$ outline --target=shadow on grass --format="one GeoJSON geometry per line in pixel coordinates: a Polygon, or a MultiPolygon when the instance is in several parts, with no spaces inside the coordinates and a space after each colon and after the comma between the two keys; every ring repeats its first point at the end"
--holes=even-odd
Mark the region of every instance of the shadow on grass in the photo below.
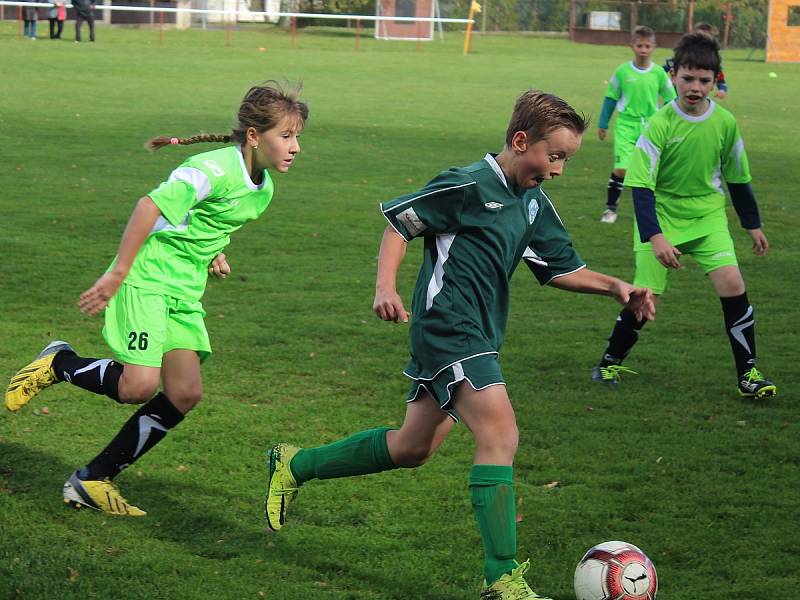
{"type": "Polygon", "coordinates": [[[21,444],[0,442],[0,505],[4,505],[2,553],[31,556],[50,553],[42,540],[57,539],[64,527],[81,536],[86,547],[76,548],[77,557],[93,546],[105,544],[109,530],[119,536],[121,550],[137,547],[136,539],[149,538],[165,545],[178,544],[193,556],[212,561],[226,561],[234,572],[244,564],[259,564],[252,577],[257,581],[264,574],[264,589],[276,593],[287,592],[286,599],[305,597],[282,587],[281,580],[265,576],[278,570],[301,582],[329,581],[330,589],[319,595],[327,597],[378,598],[417,598],[421,600],[457,600],[476,596],[477,591],[431,588],[416,577],[436,577],[437,568],[426,565],[424,576],[408,563],[387,570],[385,559],[378,568],[369,557],[370,552],[397,552],[393,541],[377,538],[364,542],[361,538],[369,533],[362,526],[330,527],[298,523],[285,535],[268,535],[261,521],[261,497],[248,498],[227,490],[150,475],[138,476],[131,472],[122,473],[117,482],[123,494],[149,513],[143,518],[108,517],[85,509],[78,511],[62,505],[59,486],[76,467],[53,455],[21,444]],[[95,535],[86,518],[96,517],[99,525],[95,535]]]}

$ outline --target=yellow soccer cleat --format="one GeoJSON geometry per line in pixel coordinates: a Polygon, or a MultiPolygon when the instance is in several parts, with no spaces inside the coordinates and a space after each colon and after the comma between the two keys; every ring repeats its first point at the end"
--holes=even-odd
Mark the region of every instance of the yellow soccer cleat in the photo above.
{"type": "Polygon", "coordinates": [[[79,479],[75,471],[63,486],[63,496],[65,504],[70,504],[78,508],[85,506],[110,514],[131,516],[135,517],[146,516],[146,512],[133,505],[129,504],[109,479],[98,481],[90,480],[86,481],[79,479]]]}
{"type": "Polygon", "coordinates": [[[34,397],[44,389],[60,381],[56,376],[52,368],[53,361],[57,353],[63,350],[74,352],[73,348],[68,343],[61,341],[54,341],[47,345],[33,361],[24,367],[13,376],[6,392],[5,406],[8,410],[15,412],[22,408],[34,397]]]}
{"type": "Polygon", "coordinates": [[[529,586],[525,580],[523,575],[530,569],[530,561],[525,561],[516,568],[509,574],[505,574],[498,580],[483,590],[480,596],[480,600],[551,600],[553,599],[536,594],[529,586]]]}
{"type": "Polygon", "coordinates": [[[264,511],[268,529],[274,532],[278,531],[284,525],[287,507],[296,496],[298,492],[298,486],[289,466],[292,458],[300,449],[294,446],[283,444],[278,444],[271,449],[268,454],[268,462],[269,474],[268,487],[265,498],[264,511]]]}

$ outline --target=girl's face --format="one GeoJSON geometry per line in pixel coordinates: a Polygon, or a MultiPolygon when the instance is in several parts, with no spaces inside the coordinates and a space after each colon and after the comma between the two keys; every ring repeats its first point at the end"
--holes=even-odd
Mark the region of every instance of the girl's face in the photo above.
{"type": "Polygon", "coordinates": [[[527,144],[525,132],[516,132],[512,141],[512,147],[516,152],[518,159],[514,175],[517,186],[526,189],[537,187],[545,180],[549,180],[562,175],[565,163],[577,152],[581,144],[582,136],[567,128],[561,127],[550,132],[546,138],[532,144],[527,144]]]}
{"type": "MultiPolygon", "coordinates": [[[[285,115],[276,126],[261,133],[252,132],[253,149],[255,166],[258,169],[272,169],[284,173],[288,171],[300,149],[299,138],[302,128],[302,121],[294,115],[285,115]]],[[[252,138],[249,133],[248,138],[252,138]]]]}
{"type": "Polygon", "coordinates": [[[715,76],[712,70],[706,69],[688,68],[681,66],[677,71],[672,73],[672,80],[677,92],[679,106],[686,113],[692,115],[702,115],[706,110],[708,105],[706,99],[713,88],[715,83],[715,76]]]}

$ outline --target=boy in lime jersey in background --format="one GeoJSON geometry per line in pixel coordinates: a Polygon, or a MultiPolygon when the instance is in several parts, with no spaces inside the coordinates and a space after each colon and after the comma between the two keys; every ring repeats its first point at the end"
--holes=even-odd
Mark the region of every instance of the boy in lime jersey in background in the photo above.
{"type": "Polygon", "coordinates": [[[617,116],[614,126],[614,165],[608,181],[606,205],[600,221],[610,224],[616,222],[619,199],[623,189],[624,178],[633,149],[648,119],[657,112],[659,96],[665,104],[675,97],[675,91],[666,73],[651,61],[651,56],[656,46],[655,32],[648,27],[640,26],[633,31],[631,44],[635,59],[618,66],[608,84],[598,124],[598,136],[601,141],[605,140],[610,119],[616,108],[617,116]]]}
{"type": "MultiPolygon", "coordinates": [[[[736,366],[739,395],[761,399],[774,396],[778,389],[757,370],[753,307],[749,302],[728,228],[722,179],[726,181],[740,223],[753,240],[753,252],[760,257],[766,255],[769,245],[762,230],[758,207],[750,183],[749,164],[737,123],[732,114],[708,97],[714,86],[721,62],[718,41],[699,32],[683,35],[676,49],[672,77],[679,96],[654,116],[637,142],[625,183],[632,188],[638,233],[634,240],[636,271],[634,284],[650,288],[656,296],[666,292],[670,270],[681,268],[680,257],[689,253],[703,267],[721,301],[725,324],[736,366]]],[[[616,385],[625,369],[620,365],[637,341],[644,322],[624,308],[617,319],[606,349],[592,376],[594,380],[616,385]]]]}

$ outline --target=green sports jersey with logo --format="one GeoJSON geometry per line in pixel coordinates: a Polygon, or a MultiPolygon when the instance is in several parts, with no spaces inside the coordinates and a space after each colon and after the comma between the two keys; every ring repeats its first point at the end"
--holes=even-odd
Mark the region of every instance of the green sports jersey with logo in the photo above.
{"type": "Polygon", "coordinates": [[[239,147],[230,146],[188,157],[181,166],[174,170],[168,179],[148,195],[162,213],[139,252],[125,281],[127,284],[189,301],[198,301],[203,295],[208,277],[207,268],[214,257],[228,245],[231,234],[248,222],[260,216],[273,198],[274,185],[266,170],[263,174],[263,182],[259,185],[252,183],[239,147]]]}
{"type": "Polygon", "coordinates": [[[751,179],[748,160],[741,135],[734,116],[728,111],[709,99],[707,111],[699,116],[684,114],[676,100],[662,108],[649,122],[644,132],[637,142],[625,179],[625,186],[646,188],[654,191],[656,198],[656,214],[663,233],[674,244],[698,237],[706,230],[697,230],[704,223],[716,230],[724,219],[725,196],[722,184],[723,179],[729,183],[749,183],[751,179]]]}
{"type": "Polygon", "coordinates": [[[510,278],[523,258],[541,284],[545,284],[554,278],[579,270],[584,266],[550,200],[540,187],[515,193],[493,156],[488,154],[483,160],[464,168],[453,168],[438,175],[418,192],[381,204],[381,210],[394,229],[407,241],[419,236],[424,236],[424,258],[414,291],[409,341],[411,357],[405,373],[414,379],[432,379],[445,368],[459,361],[484,354],[497,354],[502,344],[507,323],[510,278]]]}
{"type": "Polygon", "coordinates": [[[628,62],[619,66],[613,74],[606,91],[606,96],[617,101],[616,110],[618,114],[618,119],[630,119],[642,122],[647,120],[659,110],[658,100],[660,95],[664,103],[671,101],[676,95],[674,88],[666,72],[660,67],[652,63],[645,69],[638,68],[633,62],[628,62]]]}

